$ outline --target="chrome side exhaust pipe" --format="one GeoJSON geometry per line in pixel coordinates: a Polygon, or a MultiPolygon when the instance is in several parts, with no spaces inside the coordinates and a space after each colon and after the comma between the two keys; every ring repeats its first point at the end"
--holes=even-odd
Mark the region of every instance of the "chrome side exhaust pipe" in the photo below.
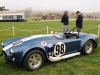
{"type": "Polygon", "coordinates": [[[48,59],[53,62],[62,60],[63,59],[64,59],[76,56],[82,54],[79,52],[75,53],[74,53],[66,55],[61,57],[57,57],[49,56],[48,59]]]}

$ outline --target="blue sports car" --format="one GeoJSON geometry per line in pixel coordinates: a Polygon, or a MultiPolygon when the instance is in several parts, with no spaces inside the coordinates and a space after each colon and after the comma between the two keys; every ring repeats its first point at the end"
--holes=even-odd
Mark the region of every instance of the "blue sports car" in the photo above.
{"type": "Polygon", "coordinates": [[[1,52],[0,56],[4,55],[5,59],[7,62],[12,61],[14,63],[19,64],[23,64],[26,69],[31,71],[36,70],[42,67],[45,62],[46,58],[47,59],[53,62],[57,61],[71,57],[82,54],[87,55],[91,54],[93,52],[94,48],[96,48],[98,44],[99,40],[97,35],[93,34],[89,34],[81,32],[74,32],[74,28],[75,29],[74,27],[70,32],[64,33],[59,33],[44,35],[35,35],[28,37],[15,38],[4,42],[2,44],[2,54],[1,52]]]}

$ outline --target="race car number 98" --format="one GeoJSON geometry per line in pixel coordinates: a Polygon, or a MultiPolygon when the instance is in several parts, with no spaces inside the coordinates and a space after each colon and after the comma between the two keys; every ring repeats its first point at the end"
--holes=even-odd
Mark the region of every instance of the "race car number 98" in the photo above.
{"type": "Polygon", "coordinates": [[[64,43],[63,42],[59,42],[55,45],[54,50],[54,54],[56,57],[60,57],[61,56],[65,53],[66,49],[66,47],[64,43]]]}

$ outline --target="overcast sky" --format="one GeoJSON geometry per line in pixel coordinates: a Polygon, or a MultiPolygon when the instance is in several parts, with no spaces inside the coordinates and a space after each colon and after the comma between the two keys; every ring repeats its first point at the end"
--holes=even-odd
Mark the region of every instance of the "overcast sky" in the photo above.
{"type": "Polygon", "coordinates": [[[41,11],[42,10],[62,10],[77,11],[78,10],[84,12],[100,12],[100,0],[0,0],[0,6],[6,6],[6,8],[11,9],[24,9],[28,7],[32,7],[33,9],[34,11],[34,9],[37,10],[41,11]]]}

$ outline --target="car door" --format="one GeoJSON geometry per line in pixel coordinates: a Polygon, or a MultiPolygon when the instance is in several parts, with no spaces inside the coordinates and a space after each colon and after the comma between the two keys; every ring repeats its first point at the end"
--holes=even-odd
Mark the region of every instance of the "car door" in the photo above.
{"type": "Polygon", "coordinates": [[[65,55],[70,53],[77,52],[79,49],[80,44],[81,40],[79,39],[65,39],[61,40],[57,40],[59,41],[57,42],[56,43],[53,50],[54,50],[54,55],[57,57],[61,57],[59,56],[65,55]]]}
{"type": "Polygon", "coordinates": [[[80,39],[64,39],[64,41],[66,48],[65,54],[74,53],[72,52],[76,52],[80,49],[79,48],[81,41],[80,39]]]}

